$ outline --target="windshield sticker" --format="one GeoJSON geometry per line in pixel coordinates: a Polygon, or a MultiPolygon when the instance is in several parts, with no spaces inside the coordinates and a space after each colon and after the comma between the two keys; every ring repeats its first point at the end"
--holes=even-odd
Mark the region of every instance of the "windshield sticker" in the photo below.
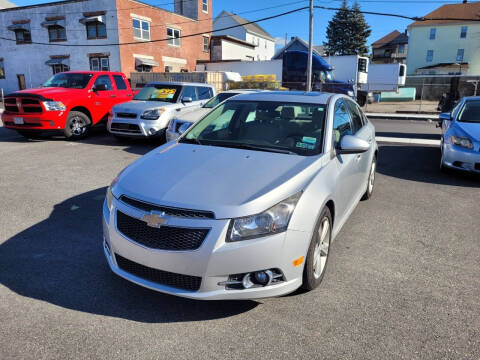
{"type": "Polygon", "coordinates": [[[164,99],[172,99],[174,96],[176,92],[176,89],[172,88],[163,88],[159,89],[155,89],[152,94],[151,98],[164,99]]]}
{"type": "Polygon", "coordinates": [[[296,145],[297,148],[307,149],[309,150],[313,150],[315,147],[315,145],[302,142],[297,142],[296,145]]]}
{"type": "Polygon", "coordinates": [[[312,137],[308,137],[304,136],[302,139],[302,142],[305,143],[311,144],[315,145],[317,140],[316,138],[312,137]]]}

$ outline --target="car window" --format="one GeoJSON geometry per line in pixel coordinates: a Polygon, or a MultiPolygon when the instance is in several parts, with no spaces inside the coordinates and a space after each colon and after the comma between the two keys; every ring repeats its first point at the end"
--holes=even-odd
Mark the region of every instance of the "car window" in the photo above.
{"type": "Polygon", "coordinates": [[[349,112],[346,106],[344,101],[341,99],[336,102],[334,110],[333,128],[333,132],[334,138],[335,143],[339,143],[341,138],[346,135],[353,135],[353,128],[349,112]]]}
{"type": "Polygon", "coordinates": [[[203,107],[206,108],[212,108],[216,106],[220,103],[229,98],[230,97],[237,95],[239,93],[219,93],[205,104],[203,107]]]}
{"type": "Polygon", "coordinates": [[[361,129],[363,125],[362,115],[357,106],[354,102],[347,99],[344,100],[350,112],[352,120],[353,126],[353,132],[355,133],[361,129]]]}
{"type": "Polygon", "coordinates": [[[160,84],[147,84],[138,94],[134,96],[134,100],[153,101],[157,101],[173,103],[177,102],[180,91],[180,86],[176,85],[160,84]]]}
{"type": "Polygon", "coordinates": [[[110,78],[110,76],[106,75],[100,75],[96,80],[94,86],[102,85],[102,84],[106,85],[107,89],[108,90],[112,90],[112,84],[110,78]]]}
{"type": "Polygon", "coordinates": [[[117,88],[117,90],[126,90],[127,88],[127,86],[122,76],[120,75],[113,75],[114,80],[117,88]]]}
{"type": "Polygon", "coordinates": [[[197,87],[198,99],[201,100],[205,100],[210,99],[213,95],[213,93],[212,88],[208,87],[197,87]]]}
{"type": "Polygon", "coordinates": [[[196,101],[198,100],[196,92],[194,86],[185,86],[182,94],[182,98],[185,98],[189,97],[193,100],[191,101],[196,101]]]}
{"type": "Polygon", "coordinates": [[[463,122],[480,123],[480,100],[468,100],[460,111],[458,116],[458,120],[459,122],[463,122]]]}

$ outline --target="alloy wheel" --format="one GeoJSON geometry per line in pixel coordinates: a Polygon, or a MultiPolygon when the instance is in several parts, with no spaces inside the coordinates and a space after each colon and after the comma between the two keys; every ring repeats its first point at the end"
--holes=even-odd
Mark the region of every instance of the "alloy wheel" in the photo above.
{"type": "Polygon", "coordinates": [[[320,278],[323,273],[324,272],[328,256],[330,241],[330,222],[328,218],[324,217],[318,230],[317,243],[316,241],[314,252],[313,259],[313,268],[314,276],[316,279],[320,278]]]}
{"type": "Polygon", "coordinates": [[[76,136],[80,136],[84,134],[86,132],[87,126],[86,122],[81,117],[77,116],[76,116],[72,118],[71,119],[70,124],[69,124],[72,134],[76,136]]]}

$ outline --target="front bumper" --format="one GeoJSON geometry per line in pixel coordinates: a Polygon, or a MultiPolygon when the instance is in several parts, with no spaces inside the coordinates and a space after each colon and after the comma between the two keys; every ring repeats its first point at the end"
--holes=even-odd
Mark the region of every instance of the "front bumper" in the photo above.
{"type": "Polygon", "coordinates": [[[148,248],[126,237],[117,230],[116,209],[133,217],[141,218],[145,213],[114,198],[111,212],[104,201],[103,214],[104,250],[107,261],[112,271],[123,278],[142,286],[161,292],[188,298],[207,300],[264,298],[288,294],[302,285],[303,263],[299,266],[293,266],[293,260],[306,255],[311,236],[311,233],[289,230],[283,233],[251,240],[229,243],[225,242],[229,223],[228,219],[217,220],[213,219],[192,219],[170,218],[169,225],[182,227],[205,227],[211,229],[199,249],[188,251],[169,251],[148,248]],[[198,290],[192,291],[176,288],[142,278],[126,271],[117,264],[116,255],[120,256],[148,268],[189,276],[202,277],[198,290]],[[280,269],[284,276],[284,281],[271,285],[240,290],[228,289],[222,282],[228,281],[229,275],[264,270],[273,268],[280,269]]]}
{"type": "Polygon", "coordinates": [[[158,136],[164,133],[166,127],[165,120],[161,117],[156,120],[144,120],[138,117],[136,118],[126,118],[112,117],[108,119],[107,126],[108,131],[113,134],[136,137],[145,137],[158,136]]]}
{"type": "Polygon", "coordinates": [[[1,117],[4,127],[6,128],[18,130],[59,130],[64,129],[68,113],[65,111],[50,111],[36,114],[15,113],[3,112],[1,117]],[[20,118],[22,123],[18,123],[20,118]]]}
{"type": "Polygon", "coordinates": [[[473,149],[468,149],[464,148],[451,144],[445,144],[443,148],[443,164],[448,167],[471,172],[480,173],[480,145],[475,144],[473,149]]]}

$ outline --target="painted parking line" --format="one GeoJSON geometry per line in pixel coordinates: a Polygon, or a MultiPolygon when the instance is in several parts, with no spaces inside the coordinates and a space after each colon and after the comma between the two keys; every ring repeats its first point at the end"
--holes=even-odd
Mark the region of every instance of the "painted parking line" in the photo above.
{"type": "Polygon", "coordinates": [[[407,138],[387,137],[383,137],[377,136],[376,139],[377,142],[396,143],[410,144],[423,145],[440,145],[440,140],[427,139],[407,138]]]}

